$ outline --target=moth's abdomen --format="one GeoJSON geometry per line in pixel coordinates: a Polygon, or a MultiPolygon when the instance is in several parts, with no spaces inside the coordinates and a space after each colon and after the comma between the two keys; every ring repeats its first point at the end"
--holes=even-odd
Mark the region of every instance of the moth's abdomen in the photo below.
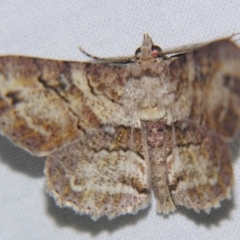
{"type": "Polygon", "coordinates": [[[151,172],[151,177],[152,187],[154,192],[157,199],[157,210],[159,213],[168,214],[176,209],[175,205],[172,199],[171,194],[169,188],[167,168],[167,148],[169,141],[171,138],[169,128],[163,121],[159,120],[154,122],[152,121],[142,121],[143,136],[145,136],[148,153],[151,172]]]}

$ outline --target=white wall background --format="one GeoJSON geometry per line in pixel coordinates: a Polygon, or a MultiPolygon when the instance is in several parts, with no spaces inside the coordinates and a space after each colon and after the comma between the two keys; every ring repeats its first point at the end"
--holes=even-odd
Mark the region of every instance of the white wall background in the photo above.
{"type": "MultiPolygon", "coordinates": [[[[240,31],[240,1],[236,0],[228,1],[215,0],[191,1],[159,1],[155,0],[149,1],[124,0],[118,1],[86,1],[72,0],[66,1],[50,0],[0,0],[0,55],[9,54],[27,55],[59,59],[80,60],[87,59],[78,51],[77,47],[81,46],[89,52],[99,56],[110,56],[131,55],[141,43],[143,33],[147,32],[152,36],[155,42],[165,48],[227,36],[240,31]]],[[[43,173],[44,159],[34,157],[15,147],[4,138],[0,137],[0,174],[1,178],[0,189],[0,239],[90,239],[94,238],[101,239],[216,239],[238,239],[240,232],[240,163],[236,158],[233,162],[236,176],[233,201],[223,201],[222,208],[212,211],[212,215],[196,214],[189,210],[182,209],[166,218],[157,215],[155,211],[155,200],[150,208],[144,211],[140,211],[136,216],[126,215],[109,222],[105,217],[94,223],[89,217],[76,215],[71,209],[60,209],[50,197],[45,194],[44,177],[43,173]]]]}

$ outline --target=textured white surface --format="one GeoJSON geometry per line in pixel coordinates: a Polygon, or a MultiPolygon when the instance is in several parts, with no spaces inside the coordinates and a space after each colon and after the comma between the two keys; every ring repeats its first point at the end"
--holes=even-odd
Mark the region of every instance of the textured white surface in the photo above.
{"type": "MultiPolygon", "coordinates": [[[[90,53],[104,57],[108,56],[131,55],[141,43],[143,33],[147,32],[152,36],[156,44],[160,44],[163,49],[184,44],[208,40],[230,35],[234,32],[240,32],[240,24],[239,17],[240,1],[221,1],[217,0],[191,1],[130,1],[126,0],[118,1],[85,1],[73,0],[69,1],[47,0],[38,1],[16,0],[0,0],[0,55],[7,54],[18,54],[59,59],[66,59],[87,60],[76,48],[80,45],[90,53]]],[[[240,162],[237,158],[233,161],[236,178],[233,201],[225,201],[220,209],[212,211],[212,214],[196,214],[189,210],[182,209],[166,218],[157,215],[155,209],[155,201],[152,201],[152,206],[134,216],[130,215],[123,216],[111,221],[103,218],[94,223],[88,216],[79,216],[69,209],[60,209],[49,196],[45,194],[44,177],[43,173],[44,159],[34,157],[15,147],[3,137],[0,137],[0,174],[1,178],[0,213],[0,233],[1,239],[101,239],[238,239],[240,231],[239,225],[240,219],[240,162]]],[[[239,152],[240,144],[235,141],[235,152],[239,152]]]]}

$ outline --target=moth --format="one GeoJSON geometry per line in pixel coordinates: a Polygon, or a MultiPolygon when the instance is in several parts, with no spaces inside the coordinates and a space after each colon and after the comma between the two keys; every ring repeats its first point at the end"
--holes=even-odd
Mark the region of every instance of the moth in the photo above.
{"type": "Polygon", "coordinates": [[[52,60],[21,56],[0,56],[0,124],[1,134],[6,136],[16,145],[37,156],[47,156],[45,170],[47,190],[61,207],[67,206],[74,209],[77,213],[88,215],[95,220],[105,215],[110,219],[126,213],[135,213],[149,205],[152,189],[157,200],[157,213],[168,214],[176,210],[176,206],[180,205],[194,210],[209,212],[213,208],[219,207],[222,200],[230,198],[234,180],[232,164],[227,142],[234,138],[240,126],[240,48],[229,38],[221,39],[189,49],[181,48],[175,52],[165,52],[155,45],[149,35],[145,34],[142,45],[133,57],[102,59],[86,62],[52,60]]]}

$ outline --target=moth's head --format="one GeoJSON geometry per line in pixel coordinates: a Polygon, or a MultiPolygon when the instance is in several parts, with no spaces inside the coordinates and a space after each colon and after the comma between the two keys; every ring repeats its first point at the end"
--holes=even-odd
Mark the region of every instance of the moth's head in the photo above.
{"type": "Polygon", "coordinates": [[[154,59],[155,59],[161,56],[162,50],[159,46],[155,45],[154,44],[151,37],[147,34],[144,34],[142,46],[138,48],[135,52],[135,56],[137,60],[138,59],[142,61],[148,61],[154,59]]]}

